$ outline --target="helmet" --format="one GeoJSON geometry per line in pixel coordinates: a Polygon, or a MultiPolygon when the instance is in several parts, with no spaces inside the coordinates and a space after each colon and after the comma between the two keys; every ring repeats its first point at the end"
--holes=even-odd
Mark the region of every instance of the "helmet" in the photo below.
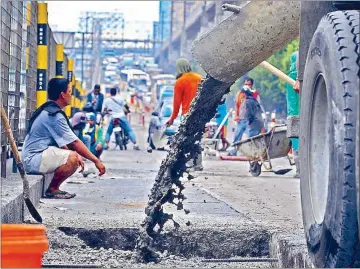
{"type": "Polygon", "coordinates": [[[170,106],[164,106],[161,112],[162,117],[170,117],[172,113],[172,107],[170,106]]]}
{"type": "Polygon", "coordinates": [[[71,123],[73,127],[79,124],[87,122],[86,121],[86,114],[83,112],[79,112],[75,113],[71,120],[71,123]]]}
{"type": "Polygon", "coordinates": [[[90,112],[92,113],[87,113],[86,115],[86,119],[87,121],[92,120],[95,122],[96,121],[96,117],[94,113],[90,112]]]}

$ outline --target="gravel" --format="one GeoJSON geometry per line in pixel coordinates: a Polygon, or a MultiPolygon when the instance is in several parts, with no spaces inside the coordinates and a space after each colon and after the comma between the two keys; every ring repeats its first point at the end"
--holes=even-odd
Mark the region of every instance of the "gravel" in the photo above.
{"type": "MultiPolygon", "coordinates": [[[[141,268],[145,267],[150,268],[169,268],[173,267],[182,268],[214,268],[218,267],[225,268],[269,268],[271,264],[267,263],[205,263],[201,262],[202,258],[193,258],[189,259],[169,254],[167,251],[160,253],[160,263],[138,263],[136,259],[136,252],[113,249],[112,248],[106,249],[102,248],[96,249],[88,247],[83,241],[76,236],[69,236],[54,228],[48,228],[47,232],[49,240],[49,251],[44,254],[43,260],[43,264],[72,264],[76,265],[83,264],[94,264],[104,268],[141,268]]],[[[232,257],[236,259],[240,257],[232,257]]]]}

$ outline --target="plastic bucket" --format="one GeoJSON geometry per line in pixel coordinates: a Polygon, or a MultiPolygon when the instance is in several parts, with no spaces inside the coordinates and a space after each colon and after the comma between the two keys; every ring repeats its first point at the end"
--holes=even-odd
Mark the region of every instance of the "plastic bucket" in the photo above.
{"type": "Polygon", "coordinates": [[[48,250],[48,240],[46,236],[44,225],[18,224],[1,224],[1,268],[41,268],[43,253],[48,250]]]}

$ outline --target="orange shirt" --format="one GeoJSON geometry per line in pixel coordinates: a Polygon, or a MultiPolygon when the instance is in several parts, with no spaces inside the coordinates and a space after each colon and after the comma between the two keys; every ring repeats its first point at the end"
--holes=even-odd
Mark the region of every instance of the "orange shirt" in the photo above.
{"type": "Polygon", "coordinates": [[[174,93],[173,112],[171,118],[173,121],[177,117],[181,106],[182,109],[182,115],[185,115],[189,111],[191,102],[195,97],[197,93],[197,89],[202,77],[198,74],[193,72],[185,73],[176,81],[174,88],[174,93]]]}
{"type": "Polygon", "coordinates": [[[244,117],[244,115],[240,115],[240,108],[242,104],[242,103],[246,97],[247,96],[243,93],[242,92],[238,92],[236,100],[236,107],[235,114],[237,118],[242,117],[244,117]]]}

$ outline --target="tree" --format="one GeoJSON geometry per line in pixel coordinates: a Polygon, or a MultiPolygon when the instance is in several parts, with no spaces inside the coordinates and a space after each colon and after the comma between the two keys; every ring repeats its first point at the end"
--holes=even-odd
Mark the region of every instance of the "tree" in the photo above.
{"type": "MultiPolygon", "coordinates": [[[[231,86],[230,98],[235,98],[236,93],[240,90],[243,84],[245,77],[249,76],[254,79],[254,87],[259,90],[262,104],[266,111],[275,111],[278,113],[286,113],[286,81],[281,80],[261,66],[257,66],[252,70],[236,81],[232,87],[231,86]]],[[[291,42],[267,59],[268,62],[287,74],[289,71],[289,67],[290,57],[292,53],[298,50],[299,44],[299,38],[291,42]]],[[[193,63],[193,69],[204,75],[205,73],[197,63],[193,63]]]]}
{"type": "MultiPolygon", "coordinates": [[[[254,84],[255,88],[259,90],[262,104],[266,111],[273,111],[275,110],[279,113],[286,113],[286,81],[281,80],[261,66],[257,66],[247,74],[241,78],[234,84],[233,89],[235,91],[239,90],[243,84],[244,79],[247,75],[255,80],[254,84]]],[[[298,50],[299,44],[299,38],[293,41],[288,44],[283,48],[270,57],[267,61],[282,71],[287,74],[289,72],[290,64],[290,57],[292,53],[298,50]]]]}

